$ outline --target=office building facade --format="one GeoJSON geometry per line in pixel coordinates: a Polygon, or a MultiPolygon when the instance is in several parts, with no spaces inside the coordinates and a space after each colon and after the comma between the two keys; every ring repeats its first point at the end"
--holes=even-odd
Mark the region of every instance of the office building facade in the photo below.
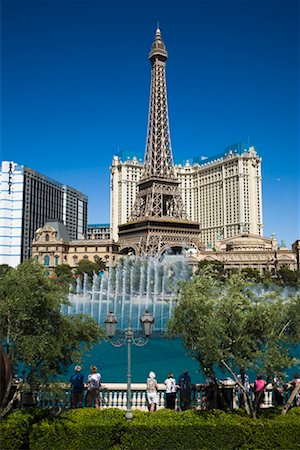
{"type": "Polygon", "coordinates": [[[31,256],[31,246],[35,231],[51,219],[60,221],[64,223],[72,239],[81,239],[87,232],[87,212],[88,198],[84,194],[73,188],[62,184],[47,177],[29,168],[11,161],[3,161],[1,165],[0,178],[0,264],[7,264],[14,267],[31,256]]]}
{"type": "Polygon", "coordinates": [[[85,239],[89,239],[93,240],[97,239],[98,240],[109,240],[111,235],[110,224],[88,224],[87,227],[87,233],[85,237],[85,239]]]}

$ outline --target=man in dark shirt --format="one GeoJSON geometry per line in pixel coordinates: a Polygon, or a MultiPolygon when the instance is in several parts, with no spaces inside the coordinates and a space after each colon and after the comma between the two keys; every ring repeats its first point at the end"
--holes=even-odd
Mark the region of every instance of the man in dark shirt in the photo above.
{"type": "Polygon", "coordinates": [[[180,391],[180,407],[182,411],[186,410],[190,408],[191,400],[191,379],[188,373],[188,370],[184,369],[178,380],[178,384],[180,391]]]}
{"type": "Polygon", "coordinates": [[[73,408],[82,407],[84,384],[83,382],[84,378],[82,374],[80,373],[81,371],[81,366],[77,365],[75,367],[75,373],[71,376],[70,380],[71,384],[71,408],[73,408]]]}

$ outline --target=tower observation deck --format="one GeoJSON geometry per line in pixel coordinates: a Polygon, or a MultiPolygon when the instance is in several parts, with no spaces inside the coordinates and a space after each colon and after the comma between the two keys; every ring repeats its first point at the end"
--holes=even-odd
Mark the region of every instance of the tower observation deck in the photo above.
{"type": "Polygon", "coordinates": [[[144,162],[144,169],[138,185],[138,190],[135,203],[128,223],[119,226],[119,240],[121,252],[126,253],[132,252],[138,255],[158,255],[171,248],[176,249],[193,247],[198,249],[201,245],[200,234],[200,223],[189,221],[184,206],[179,187],[179,182],[175,172],[171,144],[168,113],[166,78],[166,62],[168,54],[161,36],[161,30],[157,28],[154,41],[149,54],[149,58],[152,67],[147,135],[144,162]]]}

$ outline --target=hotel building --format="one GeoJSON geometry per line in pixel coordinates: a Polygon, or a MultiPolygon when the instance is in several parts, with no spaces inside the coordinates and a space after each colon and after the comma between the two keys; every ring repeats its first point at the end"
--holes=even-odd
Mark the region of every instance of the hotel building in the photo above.
{"type": "MultiPolygon", "coordinates": [[[[230,238],[238,235],[242,232],[247,232],[259,236],[263,236],[262,207],[262,191],[261,160],[254,147],[246,148],[240,143],[225,148],[223,153],[209,158],[195,158],[192,164],[188,161],[183,165],[179,164],[175,165],[175,170],[179,180],[184,205],[190,221],[200,222],[202,241],[206,247],[214,247],[218,240],[230,238]]],[[[114,156],[110,172],[111,176],[110,195],[110,214],[112,234],[112,239],[117,242],[119,225],[128,222],[135,200],[137,191],[137,184],[142,174],[144,164],[136,158],[122,160],[120,156],[114,156]]]]}
{"type": "Polygon", "coordinates": [[[58,220],[65,224],[71,239],[80,239],[87,233],[87,212],[88,198],[84,194],[73,188],[57,182],[34,170],[11,161],[2,161],[0,175],[0,264],[7,264],[14,267],[31,256],[31,246],[36,230],[41,227],[49,220],[58,220]]]}

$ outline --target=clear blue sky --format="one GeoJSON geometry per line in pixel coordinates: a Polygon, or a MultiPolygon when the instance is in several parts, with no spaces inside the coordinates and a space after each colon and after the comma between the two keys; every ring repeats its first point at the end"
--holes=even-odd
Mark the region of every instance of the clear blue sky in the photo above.
{"type": "Polygon", "coordinates": [[[37,0],[1,0],[1,141],[2,159],[14,160],[82,191],[89,196],[89,223],[109,222],[109,166],[118,148],[143,157],[146,137],[150,76],[148,56],[158,20],[169,55],[167,63],[167,81],[172,148],[175,161],[179,162],[201,155],[209,156],[222,152],[226,146],[241,141],[254,145],[262,158],[264,235],[269,236],[273,231],[289,245],[299,236],[299,90],[298,44],[299,40],[299,2],[287,0],[265,0],[155,1],[37,0]]]}

